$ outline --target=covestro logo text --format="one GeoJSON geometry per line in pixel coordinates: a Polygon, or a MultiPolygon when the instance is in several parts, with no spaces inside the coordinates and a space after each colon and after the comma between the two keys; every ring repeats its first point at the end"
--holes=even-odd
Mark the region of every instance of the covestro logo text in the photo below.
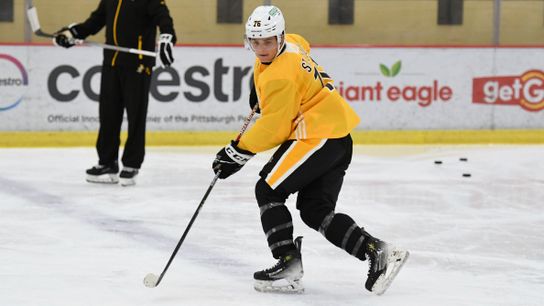
{"type": "Polygon", "coordinates": [[[4,54],[0,54],[0,112],[9,110],[14,108],[21,103],[28,84],[28,74],[21,62],[11,55],[4,54]]]}

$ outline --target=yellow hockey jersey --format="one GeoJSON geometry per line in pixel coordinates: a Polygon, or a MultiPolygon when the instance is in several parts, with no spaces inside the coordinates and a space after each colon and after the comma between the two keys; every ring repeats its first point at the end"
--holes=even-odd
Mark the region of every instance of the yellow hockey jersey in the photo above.
{"type": "Polygon", "coordinates": [[[254,83],[261,112],[261,116],[249,130],[241,137],[238,146],[242,149],[256,153],[271,149],[290,139],[302,140],[307,139],[318,139],[341,138],[348,134],[357,126],[360,121],[359,117],[351,107],[340,95],[332,84],[333,80],[329,76],[309,55],[310,49],[309,43],[301,36],[294,34],[286,34],[286,49],[269,64],[263,64],[257,58],[254,67],[254,83]]]}

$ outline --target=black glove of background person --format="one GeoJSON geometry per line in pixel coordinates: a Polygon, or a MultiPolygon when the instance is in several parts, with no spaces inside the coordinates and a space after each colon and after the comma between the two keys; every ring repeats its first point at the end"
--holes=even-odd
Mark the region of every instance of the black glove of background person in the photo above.
{"type": "Polygon", "coordinates": [[[224,179],[230,176],[240,170],[247,162],[251,158],[256,154],[249,151],[244,150],[237,147],[237,142],[231,140],[231,144],[226,146],[218,152],[214,161],[213,160],[212,169],[216,175],[220,169],[219,179],[224,179]]]}
{"type": "Polygon", "coordinates": [[[65,48],[69,48],[75,45],[76,45],[76,39],[83,39],[83,37],[80,37],[79,33],[77,31],[76,24],[72,24],[61,29],[54,34],[55,37],[53,39],[54,44],[65,48]]]}
{"type": "Polygon", "coordinates": [[[159,38],[159,55],[161,63],[163,68],[165,67],[169,67],[174,62],[173,53],[173,35],[171,34],[161,34],[159,38]]]}

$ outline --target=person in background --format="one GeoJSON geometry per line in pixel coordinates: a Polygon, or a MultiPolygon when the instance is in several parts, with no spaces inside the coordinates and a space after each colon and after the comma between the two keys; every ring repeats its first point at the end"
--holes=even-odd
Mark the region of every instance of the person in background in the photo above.
{"type": "Polygon", "coordinates": [[[359,117],[337,91],[330,76],[310,56],[310,44],[300,35],[285,33],[285,21],[279,8],[272,6],[259,6],[251,14],[245,27],[246,43],[256,55],[254,67],[254,85],[249,104],[258,104],[261,116],[237,143],[233,141],[218,152],[212,166],[213,170],[220,179],[225,179],[240,170],[255,154],[279,146],[268,163],[263,168],[255,188],[256,199],[260,210],[261,222],[272,256],[278,260],[275,265],[254,274],[255,290],[269,292],[302,292],[304,288],[301,282],[303,271],[301,251],[302,236],[293,240],[293,226],[291,214],[285,203],[290,195],[298,192],[296,206],[304,223],[324,236],[328,241],[362,261],[369,259],[368,273],[365,285],[366,289],[377,294],[382,294],[389,286],[410,254],[372,236],[349,216],[335,211],[344,176],[352,157],[352,141],[350,133],[360,122],[359,117]]]}
{"type": "MultiPolygon", "coordinates": [[[[99,112],[100,125],[96,145],[98,164],[86,171],[87,182],[114,184],[120,181],[123,186],[133,185],[144,160],[145,146],[146,119],[148,107],[148,101],[152,70],[155,65],[155,58],[146,56],[104,49],[100,87],[99,112]],[[121,128],[125,108],[128,120],[128,137],[121,157],[123,168],[118,178],[119,169],[118,160],[121,128]]],[[[160,31],[158,55],[164,68],[173,64],[172,49],[177,40],[171,16],[164,0],[140,0],[136,1],[120,0],[101,0],[97,8],[86,21],[64,27],[55,33],[54,43],[65,48],[73,47],[77,42],[97,33],[105,26],[106,44],[143,50],[155,50],[156,43],[157,27],[160,31]]]]}

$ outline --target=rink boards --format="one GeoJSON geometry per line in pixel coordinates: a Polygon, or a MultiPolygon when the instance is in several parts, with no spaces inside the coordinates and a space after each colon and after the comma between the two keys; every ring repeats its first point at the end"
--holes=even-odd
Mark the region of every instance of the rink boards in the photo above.
{"type": "MultiPolygon", "coordinates": [[[[473,142],[532,143],[544,143],[544,74],[541,63],[544,53],[544,48],[482,48],[436,47],[432,48],[374,47],[322,47],[312,50],[313,57],[335,80],[336,90],[340,92],[362,118],[354,137],[360,143],[469,143],[473,142]]],[[[79,47],[68,50],[47,46],[3,46],[0,50],[0,146],[34,145],[59,143],[69,145],[93,145],[98,125],[98,98],[102,50],[90,47],[79,47]]],[[[169,69],[155,68],[151,90],[147,125],[149,133],[148,143],[160,145],[179,144],[213,144],[231,138],[249,112],[248,98],[252,72],[253,54],[239,46],[178,46],[175,50],[176,63],[169,69]]]]}

